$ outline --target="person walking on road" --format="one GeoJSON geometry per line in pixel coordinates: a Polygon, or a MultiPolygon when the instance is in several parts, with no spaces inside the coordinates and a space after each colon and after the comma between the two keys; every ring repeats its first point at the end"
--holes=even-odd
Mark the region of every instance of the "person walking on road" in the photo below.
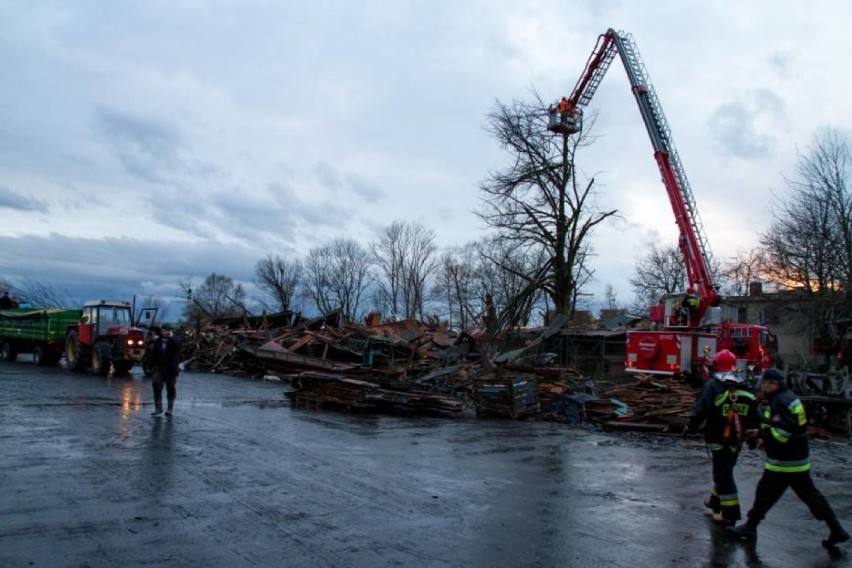
{"type": "Polygon", "coordinates": [[[155,411],[151,414],[157,418],[164,415],[162,399],[164,385],[167,392],[167,404],[166,415],[172,415],[176,394],[176,383],[180,368],[180,342],[169,329],[162,329],[160,336],[154,343],[151,356],[151,363],[153,371],[152,385],[155,405],[155,411]]]}
{"type": "Polygon", "coordinates": [[[757,429],[760,421],[757,399],[753,393],[746,389],[744,380],[735,372],[736,356],[728,350],[722,350],[714,356],[715,376],[705,383],[700,395],[694,404],[692,413],[684,434],[697,431],[701,424],[705,423],[704,436],[712,458],[712,471],[713,487],[704,504],[713,511],[712,519],[714,523],[731,527],[742,517],[737,488],[734,477],[734,469],[747,431],[757,429]]]}
{"type": "Polygon", "coordinates": [[[755,540],[757,536],[757,527],[789,486],[807,506],[815,519],[825,521],[830,531],[828,538],[822,541],[822,545],[831,551],[838,544],[849,541],[850,535],[841,525],[835,513],[822,493],[815,487],[810,474],[811,467],[805,410],[799,398],[788,388],[783,374],[778,369],[768,369],[763,373],[761,390],[768,400],[768,407],[764,412],[757,445],[766,451],[766,461],[762,475],[756,487],[755,499],[746,522],[738,526],[727,528],[727,535],[747,541],[755,540]]]}

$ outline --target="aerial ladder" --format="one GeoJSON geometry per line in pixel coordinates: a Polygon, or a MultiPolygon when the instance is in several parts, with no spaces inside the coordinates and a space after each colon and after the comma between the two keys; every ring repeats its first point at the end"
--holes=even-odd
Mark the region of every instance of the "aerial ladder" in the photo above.
{"type": "Polygon", "coordinates": [[[582,131],[583,109],[589,104],[616,55],[621,59],[654,151],[654,156],[664,184],[679,232],[678,247],[684,259],[689,288],[686,294],[669,295],[651,309],[650,319],[661,326],[659,330],[635,331],[627,335],[626,371],[670,375],[698,374],[698,369],[720,349],[733,349],[737,355],[740,367],[752,369],[771,365],[770,347],[774,340],[764,326],[722,322],[721,300],[711,274],[712,257],[689,183],[674,144],[667,120],[631,34],[610,29],[600,36],[571,94],[549,109],[548,129],[565,137],[582,131]]]}

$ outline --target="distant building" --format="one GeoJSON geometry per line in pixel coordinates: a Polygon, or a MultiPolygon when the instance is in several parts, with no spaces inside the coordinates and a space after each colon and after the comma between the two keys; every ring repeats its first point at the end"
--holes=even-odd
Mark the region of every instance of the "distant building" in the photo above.
{"type": "Polygon", "coordinates": [[[811,368],[826,364],[827,357],[835,357],[837,353],[824,353],[820,348],[819,331],[807,315],[810,302],[805,293],[796,290],[764,293],[760,283],[753,283],[749,288],[749,296],[725,297],[725,303],[737,309],[737,323],[749,323],[766,325],[778,338],[779,357],[783,364],[795,368],[811,368]]]}

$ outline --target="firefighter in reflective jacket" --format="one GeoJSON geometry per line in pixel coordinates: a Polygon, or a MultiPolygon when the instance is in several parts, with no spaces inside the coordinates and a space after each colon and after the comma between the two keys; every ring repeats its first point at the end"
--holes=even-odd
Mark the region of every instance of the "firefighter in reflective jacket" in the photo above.
{"type": "Polygon", "coordinates": [[[766,461],[763,473],[756,488],[754,504],[748,514],[748,521],[736,527],[728,529],[728,535],[745,540],[755,540],[757,535],[756,528],[789,486],[808,507],[814,517],[827,523],[830,530],[829,537],[822,542],[823,546],[829,549],[850,539],[850,535],[844,530],[824,495],[815,487],[811,478],[806,414],[800,399],[787,387],[783,374],[776,369],[767,369],[762,376],[762,390],[768,400],[768,407],[764,413],[759,435],[758,447],[762,447],[766,453],[766,461]]]}
{"type": "Polygon", "coordinates": [[[570,107],[570,104],[566,97],[563,96],[560,100],[557,105],[557,109],[560,115],[560,120],[563,125],[567,123],[568,116],[570,107]]]}
{"type": "Polygon", "coordinates": [[[715,374],[713,379],[706,382],[699,397],[695,402],[685,433],[695,431],[705,422],[705,439],[712,457],[712,473],[713,485],[709,496],[704,503],[713,513],[712,519],[714,523],[731,527],[742,516],[737,488],[734,477],[734,470],[747,430],[756,431],[760,421],[758,405],[755,395],[746,389],[744,380],[735,372],[736,356],[728,350],[721,350],[714,358],[715,374]]]}
{"type": "Polygon", "coordinates": [[[682,309],[681,307],[682,312],[680,320],[682,325],[687,325],[694,320],[697,314],[699,305],[699,298],[695,294],[695,289],[691,286],[687,289],[687,293],[681,303],[682,309]]]}

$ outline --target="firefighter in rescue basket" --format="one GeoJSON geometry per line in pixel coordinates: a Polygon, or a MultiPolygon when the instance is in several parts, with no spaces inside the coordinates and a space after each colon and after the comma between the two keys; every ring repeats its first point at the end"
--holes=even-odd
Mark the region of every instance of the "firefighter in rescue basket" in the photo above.
{"type": "Polygon", "coordinates": [[[706,382],[699,397],[695,402],[689,422],[683,433],[696,432],[704,422],[704,436],[712,458],[712,474],[713,484],[710,494],[704,501],[705,506],[712,510],[712,522],[725,526],[733,526],[741,517],[741,508],[734,476],[734,470],[742,445],[759,428],[760,420],[757,397],[747,389],[744,379],[735,372],[736,356],[728,350],[720,350],[714,358],[715,373],[712,379],[706,382]]]}

